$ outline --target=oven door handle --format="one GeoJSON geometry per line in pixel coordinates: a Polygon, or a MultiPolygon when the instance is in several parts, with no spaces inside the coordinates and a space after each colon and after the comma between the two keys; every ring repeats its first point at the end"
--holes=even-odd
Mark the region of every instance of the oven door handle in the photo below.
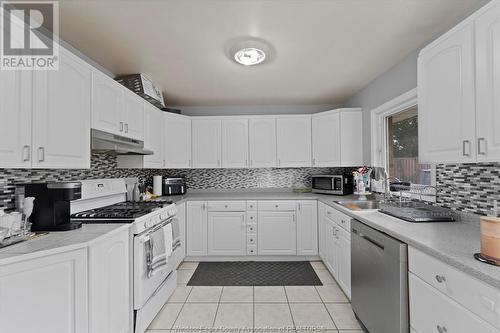
{"type": "Polygon", "coordinates": [[[174,221],[176,217],[174,216],[172,216],[170,217],[146,232],[142,235],[138,236],[140,237],[139,239],[140,243],[144,243],[148,241],[150,239],[150,235],[155,232],[159,229],[164,227],[168,224],[173,222],[174,221]]]}

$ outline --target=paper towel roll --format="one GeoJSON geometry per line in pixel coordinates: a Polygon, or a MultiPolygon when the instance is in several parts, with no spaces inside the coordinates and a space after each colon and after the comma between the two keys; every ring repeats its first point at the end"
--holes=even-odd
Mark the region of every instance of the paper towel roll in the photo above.
{"type": "Polygon", "coordinates": [[[156,195],[161,196],[162,194],[162,176],[153,176],[153,194],[156,195]]]}

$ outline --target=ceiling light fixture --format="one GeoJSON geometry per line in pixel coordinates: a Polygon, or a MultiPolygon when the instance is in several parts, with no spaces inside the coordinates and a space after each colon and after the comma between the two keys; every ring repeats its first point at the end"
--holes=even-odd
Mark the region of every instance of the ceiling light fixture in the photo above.
{"type": "Polygon", "coordinates": [[[234,54],[234,60],[240,64],[246,66],[251,66],[259,64],[263,62],[266,58],[266,53],[262,50],[258,48],[251,47],[247,47],[238,50],[234,54]]]}

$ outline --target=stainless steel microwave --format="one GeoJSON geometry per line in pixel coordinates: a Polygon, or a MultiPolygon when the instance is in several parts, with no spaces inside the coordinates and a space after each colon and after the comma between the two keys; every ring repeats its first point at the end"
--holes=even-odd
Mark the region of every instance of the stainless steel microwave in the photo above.
{"type": "Polygon", "coordinates": [[[347,195],[353,193],[353,177],[349,175],[315,175],[311,177],[312,188],[312,192],[317,193],[336,195],[347,195]]]}

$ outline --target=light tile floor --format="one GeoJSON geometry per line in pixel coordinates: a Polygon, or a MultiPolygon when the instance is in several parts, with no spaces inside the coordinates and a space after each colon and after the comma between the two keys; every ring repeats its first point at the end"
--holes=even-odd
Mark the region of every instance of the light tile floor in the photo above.
{"type": "Polygon", "coordinates": [[[316,333],[320,331],[327,333],[362,333],[361,329],[355,318],[349,301],[326,268],[321,262],[310,262],[323,283],[323,286],[236,287],[232,286],[218,287],[192,287],[186,285],[197,266],[197,263],[183,263],[178,270],[178,287],[149,327],[147,333],[181,333],[194,332],[235,333],[254,332],[258,333],[279,332],[316,333]]]}

